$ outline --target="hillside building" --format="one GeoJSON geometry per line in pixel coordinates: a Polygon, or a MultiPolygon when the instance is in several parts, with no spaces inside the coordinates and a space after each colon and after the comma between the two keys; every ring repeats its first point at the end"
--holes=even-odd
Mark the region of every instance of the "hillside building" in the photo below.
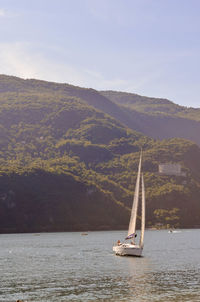
{"type": "Polygon", "coordinates": [[[159,164],[159,174],[168,175],[182,176],[186,176],[186,173],[182,172],[181,170],[181,166],[180,164],[166,163],[162,163],[164,164],[159,164]]]}

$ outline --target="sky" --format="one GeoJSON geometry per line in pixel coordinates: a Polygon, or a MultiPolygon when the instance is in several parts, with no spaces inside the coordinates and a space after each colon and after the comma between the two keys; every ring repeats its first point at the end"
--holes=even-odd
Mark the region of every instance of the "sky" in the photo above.
{"type": "Polygon", "coordinates": [[[93,88],[99,90],[112,90],[129,92],[147,96],[166,98],[178,104],[189,107],[200,107],[200,0],[0,0],[0,74],[14,75],[24,78],[32,78],[72,84],[77,86],[93,88]]]}

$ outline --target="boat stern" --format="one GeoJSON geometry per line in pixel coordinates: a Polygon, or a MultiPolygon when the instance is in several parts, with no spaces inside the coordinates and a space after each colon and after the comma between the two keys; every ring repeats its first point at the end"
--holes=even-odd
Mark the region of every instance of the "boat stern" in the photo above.
{"type": "Polygon", "coordinates": [[[122,245],[117,245],[113,246],[113,251],[114,251],[116,255],[125,256],[136,256],[140,257],[142,254],[142,252],[143,248],[138,245],[124,244],[120,244],[122,245]]]}

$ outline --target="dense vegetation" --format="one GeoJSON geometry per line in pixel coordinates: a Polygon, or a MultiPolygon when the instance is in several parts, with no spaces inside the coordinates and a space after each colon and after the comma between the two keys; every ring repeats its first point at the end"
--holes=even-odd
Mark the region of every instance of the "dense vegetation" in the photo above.
{"type": "Polygon", "coordinates": [[[125,110],[93,89],[84,89],[68,85],[32,80],[24,80],[14,77],[0,76],[0,232],[30,231],[78,230],[101,229],[112,229],[126,228],[128,224],[140,149],[143,148],[144,157],[143,164],[147,195],[147,225],[152,227],[156,225],[190,227],[198,226],[200,217],[200,150],[195,143],[181,139],[167,139],[159,142],[125,126],[120,119],[116,119],[113,115],[119,115],[125,119],[125,110]],[[158,175],[158,164],[164,162],[171,162],[180,163],[186,177],[158,175]]]}
{"type": "Polygon", "coordinates": [[[168,138],[179,137],[191,140],[195,142],[200,146],[200,108],[190,108],[182,106],[177,105],[170,101],[165,99],[151,98],[129,93],[110,91],[105,91],[101,93],[102,95],[120,106],[120,107],[129,118],[132,119],[132,123],[129,122],[128,126],[133,129],[141,132],[149,136],[159,139],[168,138]]]}
{"type": "Polygon", "coordinates": [[[146,113],[153,115],[161,115],[178,117],[187,118],[193,120],[200,121],[200,108],[190,108],[178,105],[166,99],[154,98],[146,97],[135,94],[122,92],[110,91],[103,91],[100,93],[112,101],[127,108],[139,111],[139,112],[146,113]]]}

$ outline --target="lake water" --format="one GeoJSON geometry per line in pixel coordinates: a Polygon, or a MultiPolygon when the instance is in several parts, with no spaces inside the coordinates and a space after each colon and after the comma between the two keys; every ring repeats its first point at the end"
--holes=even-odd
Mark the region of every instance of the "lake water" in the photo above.
{"type": "Polygon", "coordinates": [[[145,244],[142,258],[115,256],[112,251],[112,246],[114,242],[125,237],[125,231],[89,232],[87,237],[78,232],[29,234],[18,234],[0,235],[0,301],[12,302],[21,299],[37,302],[86,301],[120,301],[149,302],[153,301],[166,302],[185,302],[200,301],[200,230],[180,230],[180,232],[170,234],[167,230],[160,231],[145,231],[145,244]]]}

